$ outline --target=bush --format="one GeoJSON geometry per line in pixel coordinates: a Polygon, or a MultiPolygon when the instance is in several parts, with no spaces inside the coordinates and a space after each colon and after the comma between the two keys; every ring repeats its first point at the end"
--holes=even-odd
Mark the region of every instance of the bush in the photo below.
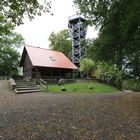
{"type": "Polygon", "coordinates": [[[93,88],[93,86],[88,86],[88,89],[92,90],[93,88]]]}
{"type": "Polygon", "coordinates": [[[132,90],[137,92],[140,91],[140,80],[130,79],[128,80],[123,81],[122,88],[122,89],[127,90],[132,90]]]}
{"type": "Polygon", "coordinates": [[[121,71],[116,67],[114,66],[116,65],[111,65],[110,63],[110,65],[104,62],[105,63],[101,62],[103,63],[99,63],[95,72],[95,75],[99,82],[106,83],[112,86],[114,86],[118,88],[119,89],[123,88],[121,87],[122,83],[123,76],[123,72],[121,71]]]}
{"type": "Polygon", "coordinates": [[[91,77],[91,72],[92,70],[95,66],[95,64],[91,59],[87,58],[83,58],[80,63],[80,71],[86,73],[87,75],[87,76],[91,77]]]}
{"type": "Polygon", "coordinates": [[[61,91],[65,91],[67,90],[63,87],[61,87],[61,91]]]}

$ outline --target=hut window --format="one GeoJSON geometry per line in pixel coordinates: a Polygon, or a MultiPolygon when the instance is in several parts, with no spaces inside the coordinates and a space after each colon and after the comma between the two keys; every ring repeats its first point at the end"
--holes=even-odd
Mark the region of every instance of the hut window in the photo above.
{"type": "Polygon", "coordinates": [[[54,57],[50,56],[50,58],[52,61],[56,61],[56,59],[54,57]]]}

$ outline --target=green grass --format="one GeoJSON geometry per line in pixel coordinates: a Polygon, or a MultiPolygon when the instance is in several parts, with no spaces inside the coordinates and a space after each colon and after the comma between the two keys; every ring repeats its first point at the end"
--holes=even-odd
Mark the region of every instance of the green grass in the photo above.
{"type": "Polygon", "coordinates": [[[78,93],[76,94],[85,93],[108,93],[117,92],[118,90],[116,88],[103,84],[95,82],[90,82],[88,83],[79,83],[67,84],[59,86],[57,85],[48,85],[48,92],[51,93],[78,93]],[[64,87],[66,90],[67,91],[62,91],[60,90],[64,87]],[[93,87],[93,89],[89,89],[89,87],[93,87]]]}

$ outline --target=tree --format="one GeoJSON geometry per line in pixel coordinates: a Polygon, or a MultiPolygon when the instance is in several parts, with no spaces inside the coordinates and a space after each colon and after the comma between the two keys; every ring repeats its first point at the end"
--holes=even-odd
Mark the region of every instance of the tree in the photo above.
{"type": "Polygon", "coordinates": [[[90,59],[86,58],[83,58],[80,63],[80,71],[86,73],[89,77],[90,75],[91,70],[95,67],[95,66],[94,62],[90,59]]]}
{"type": "Polygon", "coordinates": [[[5,22],[4,18],[1,14],[0,16],[0,75],[14,75],[18,74],[18,66],[19,58],[19,54],[17,50],[23,43],[23,40],[22,36],[18,34],[13,32],[14,29],[11,23],[9,22],[10,23],[5,22]]]}
{"type": "Polygon", "coordinates": [[[18,69],[19,57],[19,53],[15,50],[10,47],[4,47],[0,52],[0,74],[1,76],[5,76],[18,75],[18,69]]]}
{"type": "Polygon", "coordinates": [[[39,0],[1,0],[0,3],[0,12],[5,18],[6,20],[11,22],[16,25],[22,24],[23,23],[23,19],[26,15],[29,19],[33,19],[35,15],[41,15],[42,11],[45,12],[50,12],[51,6],[51,1],[47,1],[45,4],[45,0],[43,5],[42,6],[39,2],[39,0]]]}
{"type": "Polygon", "coordinates": [[[69,38],[69,34],[68,30],[63,30],[55,34],[53,31],[49,37],[50,44],[49,47],[53,50],[60,51],[64,53],[68,58],[71,58],[71,50],[72,46],[71,42],[69,38]]]}
{"type": "MultiPolygon", "coordinates": [[[[94,0],[83,1],[81,0],[75,0],[75,2],[78,6],[81,12],[82,13],[88,18],[90,23],[95,25],[99,30],[99,36],[94,42],[93,47],[92,45],[94,52],[95,50],[96,59],[100,60],[101,61],[103,60],[110,63],[111,62],[116,65],[119,69],[120,70],[122,70],[126,64],[129,61],[131,62],[131,59],[133,56],[133,62],[139,62],[138,59],[140,55],[138,57],[134,57],[139,52],[140,52],[140,21],[140,1],[138,0],[128,1],[130,0],[119,0],[121,1],[116,0],[112,1],[113,0],[98,0],[100,1],[94,0]]],[[[140,77],[138,73],[140,73],[140,69],[137,67],[138,63],[134,63],[133,67],[130,67],[133,65],[129,65],[129,69],[133,69],[133,73],[134,77],[140,77]]]]}
{"type": "Polygon", "coordinates": [[[130,54],[131,55],[127,55],[126,59],[125,57],[126,63],[124,65],[125,69],[126,67],[126,72],[125,72],[127,76],[131,78],[131,77],[135,77],[133,78],[138,79],[140,76],[140,51],[138,51],[138,52],[130,54]]]}

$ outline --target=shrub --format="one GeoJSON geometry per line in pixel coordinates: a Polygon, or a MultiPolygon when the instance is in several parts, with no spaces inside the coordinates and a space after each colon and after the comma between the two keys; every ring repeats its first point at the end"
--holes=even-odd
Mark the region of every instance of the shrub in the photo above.
{"type": "Polygon", "coordinates": [[[89,88],[90,90],[93,89],[93,86],[88,86],[88,90],[89,88]]]}
{"type": "Polygon", "coordinates": [[[67,90],[63,87],[61,87],[61,91],[65,91],[67,90]]]}
{"type": "Polygon", "coordinates": [[[95,67],[95,63],[90,59],[86,58],[83,58],[80,63],[80,71],[86,73],[87,75],[87,76],[91,77],[91,72],[94,67],[95,67]]]}
{"type": "Polygon", "coordinates": [[[100,82],[106,83],[113,86],[118,87],[116,88],[121,89],[122,82],[123,76],[123,71],[121,71],[114,65],[110,64],[110,65],[104,62],[100,62],[98,65],[95,73],[97,75],[95,75],[96,77],[99,81],[100,82]]]}
{"type": "Polygon", "coordinates": [[[123,81],[122,88],[125,90],[131,90],[136,91],[140,91],[140,80],[131,79],[123,81]]]}

